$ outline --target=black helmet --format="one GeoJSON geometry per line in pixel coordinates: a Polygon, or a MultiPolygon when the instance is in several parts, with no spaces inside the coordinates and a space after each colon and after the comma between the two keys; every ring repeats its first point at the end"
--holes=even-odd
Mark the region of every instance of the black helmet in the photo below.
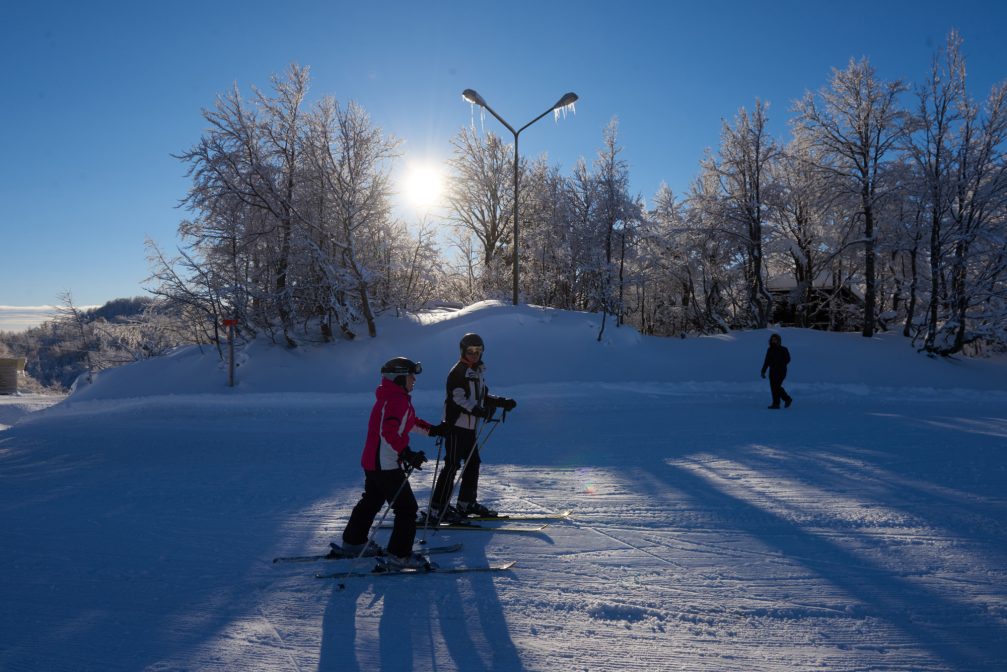
{"type": "Polygon", "coordinates": [[[474,347],[485,348],[484,343],[482,338],[477,333],[466,333],[462,338],[460,342],[460,349],[463,353],[469,347],[474,347]]]}
{"type": "Polygon", "coordinates": [[[411,374],[415,375],[422,373],[422,366],[420,362],[415,362],[405,357],[400,356],[389,360],[381,367],[381,374],[386,378],[398,382],[396,379],[400,376],[405,376],[411,374]]]}

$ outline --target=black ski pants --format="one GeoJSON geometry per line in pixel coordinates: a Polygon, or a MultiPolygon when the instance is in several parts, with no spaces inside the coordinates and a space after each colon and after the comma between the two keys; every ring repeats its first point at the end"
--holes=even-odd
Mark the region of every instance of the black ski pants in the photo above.
{"type": "Polygon", "coordinates": [[[390,470],[365,471],[365,489],[351,514],[350,519],[343,533],[343,541],[348,544],[361,544],[367,541],[371,525],[378,514],[386,503],[390,503],[394,516],[393,530],[387,546],[388,553],[399,556],[411,555],[416,533],[416,518],[418,506],[405,472],[399,468],[390,470]]]}
{"type": "Polygon", "coordinates": [[[772,405],[779,408],[781,400],[788,403],[793,399],[788,394],[783,387],[783,382],[786,376],[786,373],[781,374],[770,371],[769,378],[772,397],[772,405]]]}
{"type": "Polygon", "coordinates": [[[481,460],[476,443],[476,431],[455,426],[450,428],[445,441],[445,460],[434,489],[431,506],[443,512],[449,503],[457,472],[463,463],[458,501],[473,503],[476,501],[481,460]]]}

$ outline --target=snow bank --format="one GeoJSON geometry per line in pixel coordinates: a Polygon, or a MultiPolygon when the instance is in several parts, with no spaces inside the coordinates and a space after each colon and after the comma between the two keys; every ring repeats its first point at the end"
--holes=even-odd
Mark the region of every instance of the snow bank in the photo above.
{"type": "Polygon", "coordinates": [[[423,363],[425,372],[418,381],[418,391],[441,388],[440,372],[448,370],[458,356],[457,344],[464,332],[480,332],[488,346],[484,357],[494,387],[563,382],[639,382],[676,383],[699,389],[728,385],[764,386],[758,378],[770,331],[780,333],[793,358],[788,381],[792,385],[829,385],[934,389],[1000,390],[1007,379],[1007,360],[953,360],[928,357],[915,351],[903,336],[890,333],[867,339],[858,334],[792,329],[739,332],[726,335],[679,339],[644,336],[630,327],[615,327],[611,319],[599,343],[600,315],[486,302],[458,311],[440,310],[404,318],[380,317],[377,338],[285,349],[262,338],[237,349],[236,388],[227,389],[227,367],[213,348],[184,347],[168,356],[100,372],[93,384],[74,393],[71,402],[144,396],[305,392],[318,393],[370,391],[383,361],[400,354],[423,363]]]}

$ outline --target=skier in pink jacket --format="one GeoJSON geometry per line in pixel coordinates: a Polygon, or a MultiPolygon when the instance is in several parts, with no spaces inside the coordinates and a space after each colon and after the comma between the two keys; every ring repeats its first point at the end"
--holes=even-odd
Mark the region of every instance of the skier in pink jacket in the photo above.
{"type": "Polygon", "coordinates": [[[342,536],[341,550],[351,555],[376,555],[382,550],[367,539],[374,519],[385,503],[389,503],[394,513],[393,529],[387,547],[389,564],[396,567],[419,568],[426,566],[425,559],[412,551],[416,530],[417,502],[409,484],[406,468],[419,470],[426,459],[424,451],[413,452],[409,446],[409,434],[414,431],[429,436],[443,435],[445,427],[435,426],[418,417],[412,405],[410,395],[422,365],[404,357],[395,357],[381,368],[382,380],[376,391],[376,401],[370,415],[367,436],[361,460],[365,476],[365,490],[354,508],[342,536]]]}

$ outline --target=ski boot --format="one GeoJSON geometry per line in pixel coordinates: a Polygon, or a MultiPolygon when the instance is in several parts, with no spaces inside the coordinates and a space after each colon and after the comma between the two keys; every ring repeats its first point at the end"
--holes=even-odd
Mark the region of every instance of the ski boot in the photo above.
{"type": "Polygon", "coordinates": [[[460,522],[464,517],[454,507],[449,505],[442,513],[437,507],[431,507],[428,517],[427,512],[422,512],[418,520],[418,525],[423,525],[427,524],[431,525],[450,524],[460,522]]]}
{"type": "Polygon", "coordinates": [[[406,556],[402,556],[388,555],[384,560],[383,565],[389,571],[401,571],[405,570],[414,571],[428,571],[436,567],[427,558],[420,554],[413,552],[406,556]]]}
{"type": "Polygon", "coordinates": [[[465,502],[459,501],[457,509],[462,516],[468,516],[484,518],[494,518],[499,516],[498,512],[487,507],[477,502],[465,502]]]}
{"type": "Polygon", "coordinates": [[[360,557],[376,557],[384,555],[384,550],[377,544],[370,540],[360,544],[349,544],[345,542],[338,546],[335,542],[330,544],[332,550],[330,553],[332,557],[349,557],[353,558],[360,557]]]}

